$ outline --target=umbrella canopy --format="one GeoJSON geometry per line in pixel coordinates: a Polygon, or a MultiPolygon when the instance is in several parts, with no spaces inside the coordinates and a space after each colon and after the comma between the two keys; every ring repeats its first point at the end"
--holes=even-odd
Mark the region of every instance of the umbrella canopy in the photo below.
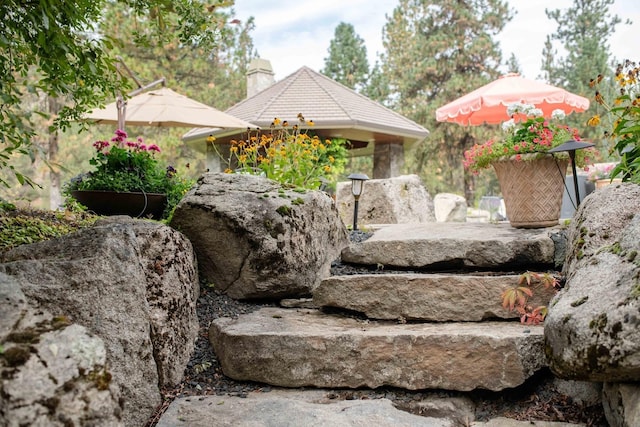
{"type": "Polygon", "coordinates": [[[507,114],[507,106],[514,103],[532,104],[543,111],[544,117],[550,117],[553,110],[560,109],[569,114],[574,111],[579,112],[585,111],[589,106],[589,99],[571,93],[563,89],[538,81],[524,78],[515,73],[510,73],[465,95],[458,99],[436,110],[436,120],[442,122],[453,122],[464,125],[498,124],[511,118],[507,114]]]}
{"type": "Polygon", "coordinates": [[[85,116],[86,120],[101,124],[118,124],[120,128],[124,128],[124,122],[133,126],[180,127],[206,127],[244,129],[255,125],[184,96],[168,88],[164,87],[157,90],[153,90],[139,94],[127,100],[114,102],[101,109],[94,110],[85,116]],[[119,111],[120,104],[123,108],[119,111]]]}

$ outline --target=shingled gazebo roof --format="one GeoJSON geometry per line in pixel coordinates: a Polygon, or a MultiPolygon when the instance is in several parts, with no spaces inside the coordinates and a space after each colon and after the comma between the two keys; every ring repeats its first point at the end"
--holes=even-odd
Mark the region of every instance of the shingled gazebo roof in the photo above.
{"type": "MultiPolygon", "coordinates": [[[[429,133],[427,129],[378,103],[305,66],[282,80],[226,110],[226,113],[254,124],[258,127],[268,130],[275,117],[297,124],[297,114],[302,113],[306,119],[314,121],[313,131],[323,138],[344,138],[351,141],[352,148],[362,155],[372,153],[373,143],[399,143],[410,145],[425,138],[429,133]]],[[[200,148],[207,136],[213,135],[219,143],[239,136],[242,132],[211,128],[194,128],[184,135],[183,140],[188,144],[200,148]]]]}

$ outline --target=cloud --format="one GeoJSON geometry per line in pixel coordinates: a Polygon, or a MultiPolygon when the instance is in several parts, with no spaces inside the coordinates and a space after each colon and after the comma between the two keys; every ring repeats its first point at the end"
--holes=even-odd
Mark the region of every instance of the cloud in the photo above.
{"type": "MultiPolygon", "coordinates": [[[[387,0],[281,0],[275,3],[262,0],[237,0],[234,9],[238,18],[245,19],[254,15],[256,28],[252,35],[256,47],[261,57],[271,62],[278,81],[305,65],[317,71],[321,70],[337,25],[341,22],[352,23],[357,34],[365,40],[370,65],[374,64],[378,53],[383,52],[382,29],[386,22],[386,15],[390,15],[399,2],[387,0]]],[[[573,0],[515,0],[509,4],[518,12],[514,18],[497,37],[505,60],[514,52],[527,78],[537,78],[540,73],[543,46],[547,35],[555,31],[555,22],[547,19],[544,9],[566,9],[573,4],[573,0]]],[[[631,18],[634,22],[632,26],[618,25],[618,31],[609,39],[613,55],[619,59],[632,59],[640,61],[640,48],[636,42],[640,29],[640,3],[635,0],[616,0],[610,11],[624,19],[631,18]]]]}

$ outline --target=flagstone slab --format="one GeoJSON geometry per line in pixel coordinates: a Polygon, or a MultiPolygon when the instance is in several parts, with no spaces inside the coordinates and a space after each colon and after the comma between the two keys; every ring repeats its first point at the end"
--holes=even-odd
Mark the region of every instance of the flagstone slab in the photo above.
{"type": "Polygon", "coordinates": [[[518,386],[538,370],[546,365],[543,346],[543,328],[539,326],[524,326],[516,322],[487,322],[399,324],[395,322],[369,321],[349,317],[328,315],[317,310],[305,309],[285,309],[268,307],[234,318],[220,318],[211,323],[209,339],[225,374],[233,379],[255,381],[283,387],[305,387],[350,388],[392,386],[411,390],[426,389],[441,389],[467,391],[479,388],[496,391],[518,386]]]}
{"type": "MultiPolygon", "coordinates": [[[[479,321],[498,318],[509,319],[520,317],[517,312],[505,309],[502,305],[501,293],[507,289],[517,286],[519,275],[471,275],[449,274],[368,274],[356,275],[333,276],[323,280],[313,293],[313,301],[316,306],[340,308],[360,312],[370,319],[392,320],[449,321],[479,321]]],[[[548,306],[550,299],[557,293],[552,288],[546,289],[540,284],[534,287],[534,296],[528,300],[529,305],[536,307],[541,305],[548,306]]]]}
{"type": "Polygon", "coordinates": [[[352,244],[341,252],[342,262],[366,265],[376,265],[382,268],[390,267],[411,268],[489,268],[496,269],[514,267],[548,265],[553,266],[563,255],[556,257],[556,250],[553,235],[561,232],[559,227],[544,229],[516,229],[507,224],[461,223],[419,223],[414,224],[394,224],[383,227],[377,231],[366,241],[352,244]]]}
{"type": "Polygon", "coordinates": [[[411,414],[395,408],[391,400],[386,399],[364,400],[334,400],[326,398],[326,392],[318,390],[297,391],[273,391],[266,393],[249,393],[246,398],[227,396],[208,396],[179,398],[173,401],[158,423],[157,427],[213,427],[246,426],[315,426],[319,427],[350,426],[402,427],[452,427],[456,425],[451,419],[427,417],[411,414]]]}

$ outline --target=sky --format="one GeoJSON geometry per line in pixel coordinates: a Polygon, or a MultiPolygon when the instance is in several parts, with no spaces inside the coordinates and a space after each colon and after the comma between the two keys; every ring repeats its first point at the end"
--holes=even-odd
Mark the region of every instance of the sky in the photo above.
{"type": "MultiPolygon", "coordinates": [[[[341,22],[352,24],[356,32],[365,42],[370,67],[374,64],[380,52],[384,50],[382,44],[382,29],[386,22],[386,15],[390,15],[400,1],[394,0],[282,0],[275,2],[260,0],[235,0],[234,10],[238,19],[245,20],[252,15],[255,20],[255,29],[252,33],[254,44],[261,58],[269,60],[275,73],[276,80],[280,80],[304,66],[320,71],[323,67],[336,26],[341,22]]],[[[543,46],[547,35],[556,31],[555,22],[546,18],[545,9],[565,9],[571,6],[573,0],[510,0],[509,4],[516,14],[498,37],[505,61],[512,52],[516,55],[525,77],[535,79],[539,77],[543,46]]],[[[613,55],[618,59],[640,60],[640,46],[638,39],[640,32],[640,0],[615,0],[611,13],[633,21],[632,25],[618,25],[617,30],[609,41],[613,55]]]]}

